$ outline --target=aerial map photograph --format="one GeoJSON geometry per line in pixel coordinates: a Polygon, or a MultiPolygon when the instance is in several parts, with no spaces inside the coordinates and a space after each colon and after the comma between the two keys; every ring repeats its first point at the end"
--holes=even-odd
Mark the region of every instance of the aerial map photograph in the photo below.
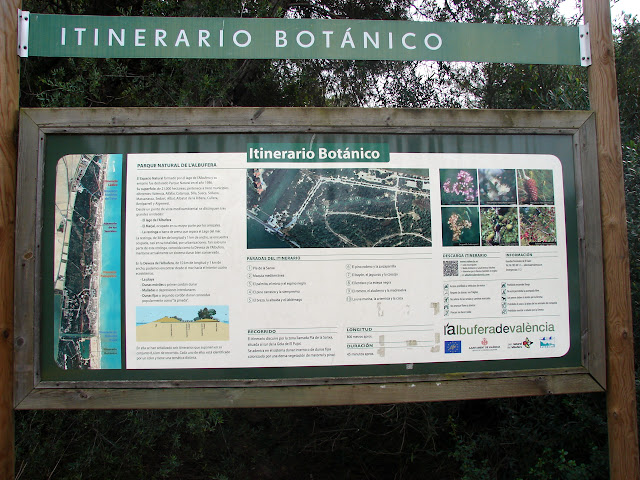
{"type": "Polygon", "coordinates": [[[432,245],[431,220],[430,183],[428,169],[363,168],[323,169],[269,169],[255,168],[247,169],[247,245],[248,249],[273,248],[397,247],[423,247],[432,245]]]}
{"type": "Polygon", "coordinates": [[[120,232],[122,159],[120,155],[67,155],[58,161],[56,176],[54,252],[54,354],[56,362],[63,369],[82,369],[121,368],[121,357],[120,296],[120,232]]]}

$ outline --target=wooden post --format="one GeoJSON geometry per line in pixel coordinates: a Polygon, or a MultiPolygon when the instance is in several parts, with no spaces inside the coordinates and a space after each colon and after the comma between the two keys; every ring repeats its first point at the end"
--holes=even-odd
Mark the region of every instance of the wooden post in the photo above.
{"type": "Polygon", "coordinates": [[[630,277],[620,127],[610,6],[608,0],[584,0],[585,21],[590,26],[592,65],[589,69],[589,92],[591,107],[596,113],[596,121],[602,221],[607,355],[607,408],[609,440],[610,479],[640,479],[633,343],[632,309],[630,295],[630,277]]]}
{"type": "Polygon", "coordinates": [[[19,65],[17,53],[17,13],[21,0],[3,0],[0,4],[0,479],[14,479],[14,428],[13,405],[13,300],[14,268],[14,241],[16,185],[17,141],[19,98],[19,65]]]}

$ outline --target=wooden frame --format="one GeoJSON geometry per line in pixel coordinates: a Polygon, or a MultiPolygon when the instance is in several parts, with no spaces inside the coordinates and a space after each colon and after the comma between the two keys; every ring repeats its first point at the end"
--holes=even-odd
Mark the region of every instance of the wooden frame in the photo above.
{"type": "Polygon", "coordinates": [[[630,267],[621,140],[619,107],[610,3],[606,0],[584,0],[584,21],[590,29],[592,66],[588,68],[589,98],[591,109],[596,112],[597,152],[601,202],[601,213],[603,229],[603,275],[606,292],[605,297],[607,390],[606,394],[610,475],[612,479],[640,479],[640,457],[638,445],[637,406],[637,372],[634,367],[633,322],[631,294],[630,267]]]}
{"type": "Polygon", "coordinates": [[[323,405],[432,401],[602,391],[605,385],[604,299],[601,228],[599,196],[585,193],[599,190],[594,115],[590,112],[417,110],[375,109],[352,109],[260,108],[128,108],[124,109],[29,109],[21,111],[18,180],[15,280],[15,355],[14,406],[19,409],[52,408],[189,408],[323,405]],[[107,135],[148,134],[238,133],[266,133],[498,134],[502,135],[531,134],[571,135],[573,139],[579,247],[582,348],[582,366],[573,368],[418,375],[397,377],[319,378],[310,379],[195,381],[42,381],[39,370],[40,278],[44,154],[47,136],[53,134],[92,134],[107,135]]]}
{"type": "Polygon", "coordinates": [[[19,74],[20,64],[17,55],[17,11],[21,4],[21,0],[8,0],[0,4],[0,69],[3,73],[0,77],[0,244],[2,248],[0,255],[0,478],[13,479],[15,458],[13,394],[14,347],[13,318],[14,274],[13,270],[16,180],[17,138],[19,100],[19,74]]]}

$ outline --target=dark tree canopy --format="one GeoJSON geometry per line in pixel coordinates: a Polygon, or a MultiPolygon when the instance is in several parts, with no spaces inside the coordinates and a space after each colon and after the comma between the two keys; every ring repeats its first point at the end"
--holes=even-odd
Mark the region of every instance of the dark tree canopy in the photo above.
{"type": "MultiPolygon", "coordinates": [[[[330,60],[273,61],[267,60],[140,59],[58,59],[30,58],[22,65],[22,106],[341,106],[366,104],[377,90],[375,78],[384,75],[393,75],[404,70],[401,64],[385,62],[334,61],[330,60]]],[[[409,0],[332,0],[296,2],[288,0],[213,1],[197,0],[147,0],[66,1],[26,0],[23,8],[39,13],[104,15],[220,17],[356,18],[390,20],[408,19],[409,0]]]]}
{"type": "Polygon", "coordinates": [[[210,309],[206,307],[203,307],[205,308],[199,310],[198,313],[198,319],[213,319],[214,315],[217,313],[215,309],[210,309]]]}

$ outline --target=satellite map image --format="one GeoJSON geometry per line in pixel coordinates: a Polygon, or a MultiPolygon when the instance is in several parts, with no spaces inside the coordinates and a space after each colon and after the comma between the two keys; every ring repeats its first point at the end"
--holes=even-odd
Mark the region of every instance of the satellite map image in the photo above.
{"type": "Polygon", "coordinates": [[[323,248],[346,247],[418,247],[431,246],[431,218],[430,185],[428,169],[347,168],[343,169],[268,169],[255,168],[247,170],[247,248],[323,248]]]}
{"type": "Polygon", "coordinates": [[[121,162],[112,155],[69,155],[60,159],[57,166],[55,210],[54,257],[54,289],[55,347],[54,355],[57,363],[62,369],[74,369],[119,368],[120,362],[120,288],[119,270],[120,256],[120,184],[121,162]]]}

